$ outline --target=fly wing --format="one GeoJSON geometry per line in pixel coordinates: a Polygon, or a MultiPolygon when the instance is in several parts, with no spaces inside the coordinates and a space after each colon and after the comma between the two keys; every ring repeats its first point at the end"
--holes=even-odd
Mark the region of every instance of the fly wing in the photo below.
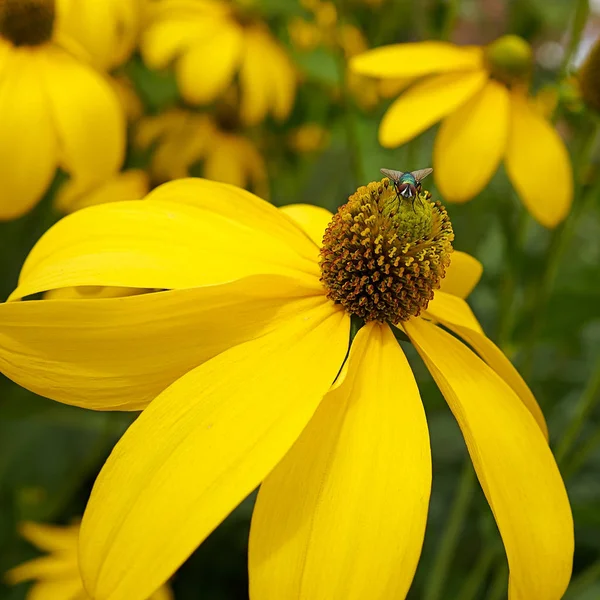
{"type": "Polygon", "coordinates": [[[411,172],[411,173],[418,183],[433,172],[433,168],[424,168],[426,169],[422,169],[411,172]]]}
{"type": "Polygon", "coordinates": [[[402,171],[386,169],[381,167],[380,172],[385,175],[393,181],[397,181],[401,178],[404,173],[402,171]]]}

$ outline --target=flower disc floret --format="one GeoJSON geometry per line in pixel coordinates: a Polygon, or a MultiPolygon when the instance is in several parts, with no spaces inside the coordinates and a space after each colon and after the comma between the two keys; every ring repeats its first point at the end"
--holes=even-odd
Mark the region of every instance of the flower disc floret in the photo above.
{"type": "Polygon", "coordinates": [[[40,45],[50,40],[52,36],[55,18],[55,0],[0,0],[0,36],[4,38],[16,46],[35,46],[40,45]]]}
{"type": "Polygon", "coordinates": [[[423,191],[413,201],[399,197],[389,179],[385,178],[380,182],[374,182],[357,190],[333,217],[326,230],[320,257],[321,279],[331,300],[342,305],[347,312],[369,321],[398,323],[419,315],[425,309],[439,287],[450,261],[454,236],[448,215],[441,203],[432,201],[430,192],[423,191]]]}

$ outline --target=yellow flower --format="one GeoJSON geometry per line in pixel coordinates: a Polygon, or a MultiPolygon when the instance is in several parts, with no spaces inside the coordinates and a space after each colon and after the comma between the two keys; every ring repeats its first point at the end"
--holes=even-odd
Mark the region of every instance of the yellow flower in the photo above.
{"type": "Polygon", "coordinates": [[[321,207],[294,205],[279,209],[238,188],[205,180],[190,179],[168,183],[151,192],[144,201],[103,204],[70,214],[46,233],[30,253],[10,302],[0,305],[0,368],[7,376],[32,391],[66,403],[102,410],[144,410],[114,449],[96,482],[83,520],[80,547],[82,574],[96,600],[139,600],[161,584],[251,491],[262,482],[252,521],[249,550],[250,596],[254,599],[402,599],[408,591],[421,551],[430,495],[431,463],[427,424],[417,385],[396,335],[406,335],[422,357],[456,417],[504,542],[510,568],[511,599],[559,600],[568,584],[573,552],[573,524],[566,491],[547,442],[544,418],[528,387],[502,352],[486,337],[464,299],[479,279],[482,265],[464,253],[454,252],[448,270],[453,232],[445,209],[425,192],[412,202],[401,202],[387,179],[359,189],[334,217],[321,207]],[[83,285],[130,286],[166,291],[114,299],[17,301],[49,289],[83,285]],[[351,313],[368,321],[350,340],[351,313]]]}
{"type": "Polygon", "coordinates": [[[175,60],[175,73],[182,96],[188,102],[195,105],[209,104],[223,94],[234,79],[237,71],[241,89],[240,114],[243,123],[250,125],[259,123],[270,113],[278,120],[283,120],[289,115],[294,102],[296,86],[296,72],[282,45],[273,37],[265,25],[238,14],[230,2],[219,0],[155,0],[149,7],[150,19],[141,37],[141,50],[144,60],[151,68],[162,69],[175,60]]]}
{"type": "Polygon", "coordinates": [[[146,0],[56,0],[59,26],[62,32],[81,46],[96,67],[103,70],[108,70],[118,67],[128,59],[135,48],[141,24],[142,10],[146,0]]]}
{"type": "Polygon", "coordinates": [[[207,178],[251,189],[264,198],[268,197],[268,177],[264,159],[252,141],[238,133],[221,129],[210,116],[181,109],[173,109],[160,115],[147,117],[139,123],[136,135],[136,144],[141,148],[155,147],[151,165],[153,180],[160,183],[188,176],[192,167],[204,160],[203,174],[207,178]]]}
{"type": "MultiPolygon", "coordinates": [[[[27,595],[27,600],[85,600],[89,598],[84,588],[79,571],[78,548],[78,542],[80,526],[76,524],[68,526],[59,526],[25,522],[20,527],[20,534],[27,540],[41,550],[49,553],[48,555],[32,560],[14,568],[6,573],[6,578],[11,585],[31,580],[35,581],[27,595]]],[[[148,596],[148,600],[172,600],[173,596],[168,586],[164,585],[148,596]]]]}
{"type": "Polygon", "coordinates": [[[558,133],[529,103],[526,90],[531,68],[531,51],[526,42],[516,36],[504,36],[487,47],[459,47],[445,42],[430,42],[399,44],[374,49],[352,59],[351,68],[358,73],[383,78],[420,78],[390,106],[380,125],[379,137],[382,145],[392,147],[405,143],[437,122],[444,119],[435,140],[433,159],[435,181],[443,197],[450,202],[465,202],[477,195],[487,184],[503,159],[509,177],[526,208],[536,220],[546,227],[554,227],[568,215],[573,195],[573,177],[568,153],[558,133]]]}
{"type": "Polygon", "coordinates": [[[101,180],[117,171],[123,160],[125,144],[125,121],[119,102],[110,84],[89,66],[77,60],[65,49],[72,45],[58,27],[55,31],[55,8],[53,0],[3,0],[0,4],[0,111],[2,115],[2,133],[0,137],[0,219],[15,218],[30,210],[41,198],[52,180],[57,166],[81,180],[101,180]]]}

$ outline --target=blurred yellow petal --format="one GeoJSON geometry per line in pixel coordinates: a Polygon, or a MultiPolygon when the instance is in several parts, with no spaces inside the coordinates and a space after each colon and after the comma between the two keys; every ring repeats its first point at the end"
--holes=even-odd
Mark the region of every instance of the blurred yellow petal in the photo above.
{"type": "Polygon", "coordinates": [[[117,174],[113,177],[90,188],[88,182],[83,182],[73,179],[63,185],[56,195],[55,200],[55,207],[62,212],[72,212],[88,206],[126,200],[130,200],[143,198],[149,192],[149,185],[148,176],[144,170],[132,169],[117,174]]]}
{"type": "Polygon", "coordinates": [[[44,294],[44,299],[59,299],[63,300],[84,299],[97,299],[116,298],[147,293],[150,291],[157,291],[142,288],[126,287],[85,286],[72,287],[60,288],[50,290],[44,294]]]}
{"type": "Polygon", "coordinates": [[[389,98],[396,97],[414,81],[413,78],[401,78],[397,79],[382,79],[377,82],[378,93],[384,98],[389,98]]]}
{"type": "Polygon", "coordinates": [[[410,586],[420,555],[426,524],[431,484],[431,462],[427,424],[418,389],[410,367],[399,345],[387,325],[370,323],[358,331],[350,352],[347,376],[341,385],[327,395],[298,440],[261,486],[252,519],[249,555],[250,597],[272,600],[287,598],[309,598],[313,600],[385,600],[404,598],[410,586]]]}
{"type": "Polygon", "coordinates": [[[182,97],[191,104],[206,104],[215,100],[219,95],[223,93],[231,81],[242,54],[243,32],[240,26],[235,23],[226,24],[203,39],[196,41],[192,47],[179,58],[176,65],[176,74],[182,97]]]}
{"type": "Polygon", "coordinates": [[[379,78],[396,78],[417,77],[439,72],[478,70],[483,67],[483,56],[481,48],[475,47],[460,47],[446,42],[429,41],[425,42],[395,44],[373,49],[350,59],[350,68],[356,72],[361,74],[379,78]]]}
{"type": "Polygon", "coordinates": [[[70,579],[61,579],[57,581],[51,580],[38,582],[33,585],[28,593],[27,600],[86,600],[87,596],[85,593],[82,582],[79,576],[74,574],[70,579]]]}
{"type": "Polygon", "coordinates": [[[491,79],[479,93],[444,120],[436,137],[433,156],[434,177],[442,197],[448,202],[466,202],[482,191],[496,171],[505,151],[509,125],[509,94],[505,87],[491,79]]]}
{"type": "Polygon", "coordinates": [[[479,281],[483,271],[483,266],[479,261],[467,253],[455,250],[451,255],[451,262],[441,283],[440,291],[457,296],[464,299],[468,297],[479,281]]]}
{"type": "Polygon", "coordinates": [[[174,600],[174,596],[171,590],[168,585],[164,585],[149,596],[148,600],[174,600]]]}
{"type": "Polygon", "coordinates": [[[99,181],[117,171],[123,162],[125,147],[125,116],[121,105],[111,85],[100,75],[87,66],[79,62],[60,49],[51,47],[45,50],[46,67],[43,73],[45,86],[59,140],[61,163],[71,175],[78,178],[99,181]]]}
{"type": "Polygon", "coordinates": [[[564,485],[550,449],[538,424],[511,388],[489,367],[460,341],[438,327],[422,319],[413,319],[403,325],[445,397],[460,426],[480,482],[494,515],[504,543],[510,570],[509,598],[516,600],[542,599],[559,600],[566,590],[571,574],[574,544],[572,515],[564,485]]]}
{"type": "Polygon", "coordinates": [[[537,221],[546,227],[554,227],[566,217],[570,209],[573,197],[573,177],[569,155],[563,141],[552,125],[536,112],[529,104],[526,97],[515,91],[511,97],[511,121],[505,160],[507,172],[516,190],[528,211],[537,221]]]}
{"type": "Polygon", "coordinates": [[[318,278],[317,251],[301,230],[270,205],[257,207],[259,199],[249,194],[244,212],[243,199],[233,188],[233,199],[240,198],[236,207],[228,204],[227,189],[222,194],[218,183],[205,187],[214,194],[205,194],[204,202],[211,208],[202,209],[198,198],[198,204],[186,203],[185,192],[190,187],[202,193],[204,186],[186,185],[186,180],[178,181],[173,191],[178,194],[179,202],[162,201],[161,197],[169,197],[171,190],[156,190],[143,201],[127,201],[93,206],[68,215],[46,232],[31,251],[22,269],[17,290],[10,297],[14,299],[57,288],[77,286],[103,286],[174,289],[223,283],[251,275],[270,274],[289,275],[312,286],[318,278]],[[253,227],[257,215],[264,215],[264,222],[253,227]]]}
{"type": "Polygon", "coordinates": [[[0,113],[2,117],[2,125],[0,135],[0,220],[13,219],[29,211],[43,196],[53,177],[58,160],[56,134],[40,76],[43,65],[43,60],[37,51],[5,51],[2,67],[2,77],[0,81],[0,113]]]}
{"type": "Polygon", "coordinates": [[[347,350],[350,318],[326,299],[317,307],[299,312],[296,317],[267,335],[224,352],[181,378],[154,400],[134,423],[116,446],[96,481],[83,519],[80,541],[81,570],[88,590],[97,600],[143,600],[159,585],[164,582],[225,517],[259,484],[295,442],[337,374],[347,350]]]}
{"type": "Polygon", "coordinates": [[[42,550],[51,551],[56,551],[73,549],[76,546],[79,533],[79,525],[74,525],[65,527],[31,522],[24,522],[19,527],[19,534],[28,541],[42,550]]]}
{"type": "Polygon", "coordinates": [[[0,371],[27,389],[58,401],[98,410],[140,410],[171,383],[198,365],[227,349],[272,330],[303,307],[321,301],[322,293],[320,287],[306,288],[296,281],[275,277],[252,277],[226,285],[109,299],[28,301],[0,304],[0,371]]]}
{"type": "Polygon", "coordinates": [[[73,547],[70,552],[56,552],[50,555],[34,559],[18,566],[8,571],[5,576],[10,583],[14,584],[29,580],[48,578],[65,578],[71,575],[78,573],[78,566],[77,555],[73,547]]]}
{"type": "Polygon", "coordinates": [[[394,101],[385,114],[381,122],[379,132],[379,141],[385,147],[396,147],[406,142],[427,129],[463,104],[483,87],[488,79],[487,73],[483,69],[464,73],[447,73],[431,77],[415,84],[394,101]]]}
{"type": "Polygon", "coordinates": [[[318,206],[306,204],[291,204],[278,209],[285,214],[298,224],[315,243],[321,248],[324,233],[327,226],[333,217],[332,213],[326,209],[318,206]]]}
{"type": "Polygon", "coordinates": [[[462,326],[466,327],[482,333],[482,329],[468,304],[461,297],[444,292],[437,289],[434,293],[434,297],[429,303],[427,307],[427,313],[437,319],[445,319],[462,326]]]}
{"type": "Polygon", "coordinates": [[[265,39],[268,34],[258,27],[248,27],[245,33],[245,44],[239,76],[241,89],[240,117],[245,125],[255,125],[264,119],[270,107],[272,85],[270,71],[264,66],[270,62],[270,46],[265,39]]]}
{"type": "Polygon", "coordinates": [[[282,121],[288,117],[292,109],[294,103],[296,91],[296,75],[295,68],[288,56],[284,50],[277,41],[270,39],[269,50],[270,59],[268,65],[271,69],[272,74],[270,83],[272,90],[272,113],[276,120],[282,121]]]}

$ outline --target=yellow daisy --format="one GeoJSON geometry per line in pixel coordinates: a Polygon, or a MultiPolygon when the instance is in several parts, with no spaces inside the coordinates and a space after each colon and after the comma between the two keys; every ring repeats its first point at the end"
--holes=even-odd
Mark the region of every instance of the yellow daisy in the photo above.
{"type": "Polygon", "coordinates": [[[390,45],[369,51],[352,59],[350,65],[355,72],[381,78],[412,78],[417,81],[389,107],[380,125],[379,138],[382,146],[395,147],[408,141],[442,119],[443,121],[435,140],[433,159],[435,181],[443,197],[450,202],[466,202],[476,195],[487,185],[502,159],[509,177],[526,208],[536,220],[546,227],[554,227],[568,215],[573,195],[573,177],[568,153],[562,140],[553,127],[529,102],[527,89],[532,63],[531,50],[528,44],[520,38],[511,35],[502,37],[486,47],[460,47],[444,42],[425,42],[390,45]]]}
{"type": "MultiPolygon", "coordinates": [[[[25,522],[20,527],[21,536],[48,555],[27,562],[12,569],[6,573],[5,578],[10,584],[17,584],[26,581],[35,581],[26,595],[27,600],[86,600],[90,598],[84,589],[79,570],[78,550],[79,524],[60,526],[25,522]]],[[[164,585],[148,596],[148,600],[172,600],[173,596],[168,586],[164,585]]]]}
{"type": "Polygon", "coordinates": [[[141,148],[155,147],[151,163],[151,173],[155,182],[160,183],[188,176],[193,167],[203,161],[202,172],[206,178],[250,189],[263,198],[267,198],[269,194],[268,177],[265,161],[255,144],[248,138],[234,131],[230,131],[220,128],[216,121],[209,116],[182,109],[173,109],[160,115],[146,117],[139,122],[135,140],[136,145],[141,148]]]}
{"type": "Polygon", "coordinates": [[[573,524],[566,491],[547,442],[544,418],[528,387],[502,352],[486,337],[464,299],[480,277],[481,265],[465,253],[452,252],[452,228],[445,209],[424,192],[412,203],[400,200],[387,179],[360,188],[334,216],[322,208],[300,204],[279,209],[236,187],[209,181],[189,179],[168,183],[151,192],[144,201],[103,204],[72,213],[47,232],[30,253],[10,302],[0,305],[0,370],[24,387],[58,401],[101,410],[144,410],[114,449],[96,482],[82,523],[80,561],[86,586],[97,600],[139,600],[161,584],[251,491],[261,484],[251,526],[249,555],[250,595],[252,599],[397,600],[406,596],[420,555],[430,496],[431,462],[427,424],[416,381],[396,336],[407,336],[422,357],[458,421],[480,481],[502,535],[510,568],[511,599],[559,600],[568,585],[573,553],[573,524]],[[49,289],[83,285],[130,286],[166,291],[114,299],[17,301],[49,289]],[[351,319],[367,322],[351,337],[351,319]]]}
{"type": "Polygon", "coordinates": [[[193,105],[205,105],[213,102],[226,91],[238,73],[240,88],[240,115],[244,124],[251,125],[261,122],[270,113],[278,120],[283,120],[289,115],[295,99],[296,83],[295,69],[282,46],[263,23],[248,17],[238,10],[233,3],[223,0],[155,0],[149,4],[149,20],[142,35],[140,47],[144,60],[151,68],[162,69],[174,61],[176,78],[183,98],[193,105]]]}
{"type": "Polygon", "coordinates": [[[41,198],[52,180],[57,166],[82,180],[100,180],[117,171],[123,160],[125,144],[125,124],[122,109],[111,85],[88,65],[78,60],[66,50],[75,44],[55,24],[57,13],[53,0],[3,0],[0,4],[0,113],[2,117],[2,133],[0,137],[0,219],[15,218],[30,210],[41,198]]]}
{"type": "Polygon", "coordinates": [[[131,55],[136,46],[141,25],[143,7],[147,0],[56,0],[59,26],[62,31],[81,46],[96,67],[103,70],[110,70],[123,64],[131,55]]]}

